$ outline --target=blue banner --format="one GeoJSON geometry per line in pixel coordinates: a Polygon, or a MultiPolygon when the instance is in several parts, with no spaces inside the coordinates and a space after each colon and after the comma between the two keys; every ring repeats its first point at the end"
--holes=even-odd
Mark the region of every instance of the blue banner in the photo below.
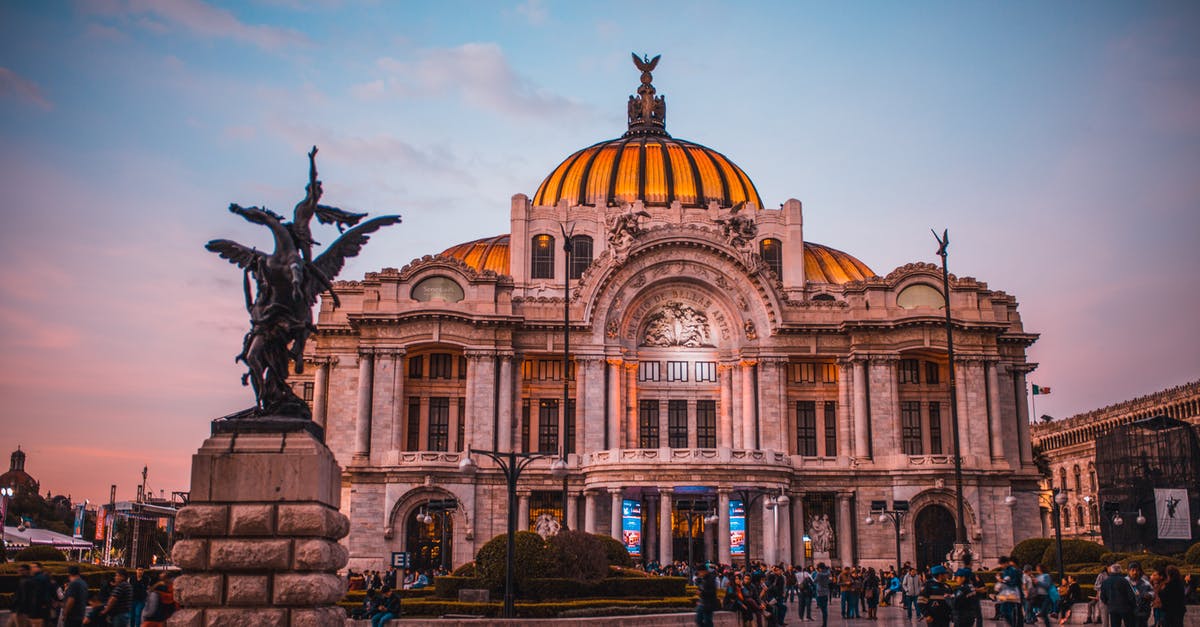
{"type": "Polygon", "coordinates": [[[730,535],[730,551],[731,555],[744,555],[746,550],[745,511],[741,500],[730,500],[729,505],[730,535]]]}
{"type": "Polygon", "coordinates": [[[641,555],[641,542],[642,532],[641,505],[639,501],[625,499],[622,503],[622,536],[626,549],[632,555],[641,555]]]}
{"type": "Polygon", "coordinates": [[[76,506],[76,513],[73,530],[73,536],[78,539],[83,539],[83,528],[84,520],[85,504],[82,503],[76,506]]]}

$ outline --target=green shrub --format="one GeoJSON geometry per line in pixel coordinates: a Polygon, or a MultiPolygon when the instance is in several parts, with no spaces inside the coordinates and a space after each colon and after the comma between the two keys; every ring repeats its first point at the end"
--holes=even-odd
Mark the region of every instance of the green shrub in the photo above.
{"type": "Polygon", "coordinates": [[[489,586],[480,579],[473,577],[440,576],[434,579],[434,596],[445,599],[457,599],[459,590],[466,589],[485,589],[489,586]]]}
{"type": "MultiPolygon", "coordinates": [[[[527,531],[517,531],[514,536],[514,568],[513,575],[515,588],[518,592],[524,589],[530,579],[547,574],[552,568],[546,544],[542,537],[536,533],[527,531]]],[[[499,534],[483,545],[476,555],[477,576],[485,583],[484,587],[494,590],[502,590],[505,584],[506,570],[506,552],[507,538],[506,534],[499,534]]]]}
{"type": "Polygon", "coordinates": [[[457,577],[472,577],[476,576],[476,568],[474,560],[463,564],[456,568],[451,574],[457,577]]]}
{"type": "MultiPolygon", "coordinates": [[[[1074,539],[1070,540],[1063,540],[1063,564],[1090,563],[1099,562],[1100,558],[1106,551],[1102,545],[1090,541],[1074,539]]],[[[1054,542],[1050,541],[1039,558],[1041,563],[1053,568],[1057,562],[1057,548],[1054,542]]]]}
{"type": "Polygon", "coordinates": [[[1184,562],[1189,565],[1195,565],[1200,566],[1200,542],[1197,542],[1189,547],[1185,554],[1184,562]]]}
{"type": "Polygon", "coordinates": [[[610,565],[609,568],[609,577],[645,578],[653,576],[642,570],[635,568],[610,565]]]}
{"type": "Polygon", "coordinates": [[[619,598],[662,598],[683,596],[687,579],[680,577],[612,578],[605,579],[598,584],[594,594],[597,596],[619,598]]]}
{"type": "Polygon", "coordinates": [[[608,535],[598,534],[592,534],[604,548],[604,551],[609,565],[624,567],[633,567],[633,561],[624,544],[608,535]]]}
{"type": "Polygon", "coordinates": [[[1106,566],[1119,562],[1130,557],[1134,553],[1122,552],[1105,552],[1100,555],[1099,563],[1106,566]]]}
{"type": "Polygon", "coordinates": [[[547,574],[575,581],[594,583],[604,578],[608,573],[608,566],[605,545],[599,540],[597,535],[575,530],[567,530],[550,537],[547,544],[549,558],[553,566],[547,574]]]}
{"type": "Polygon", "coordinates": [[[41,545],[32,545],[22,549],[15,554],[14,561],[21,562],[65,562],[67,559],[64,553],[58,549],[51,546],[41,545]]]}
{"type": "Polygon", "coordinates": [[[1147,575],[1156,571],[1169,565],[1173,565],[1177,567],[1183,566],[1182,562],[1172,557],[1154,554],[1134,554],[1122,562],[1122,566],[1127,570],[1130,563],[1137,562],[1141,565],[1142,569],[1147,575]]]}
{"type": "Polygon", "coordinates": [[[1012,551],[1012,558],[1019,569],[1026,565],[1033,565],[1039,562],[1047,547],[1053,543],[1052,539],[1042,538],[1029,538],[1017,544],[1012,551]]]}
{"type": "Polygon", "coordinates": [[[1106,567],[1098,563],[1081,563],[1079,564],[1066,564],[1065,569],[1066,573],[1070,575],[1075,575],[1077,579],[1084,577],[1093,577],[1106,567]]]}
{"type": "MultiPolygon", "coordinates": [[[[670,598],[637,600],[613,599],[589,599],[547,602],[518,602],[514,605],[519,618],[552,618],[560,616],[603,616],[675,612],[694,607],[695,601],[691,596],[670,598]]],[[[502,602],[471,603],[434,599],[421,599],[403,603],[404,615],[410,617],[440,616],[446,614],[462,614],[495,617],[501,614],[502,602]]]]}

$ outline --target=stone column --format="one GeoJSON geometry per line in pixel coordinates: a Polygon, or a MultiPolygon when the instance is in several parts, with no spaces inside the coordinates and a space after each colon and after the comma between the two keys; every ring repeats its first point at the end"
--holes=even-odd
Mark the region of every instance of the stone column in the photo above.
{"type": "Polygon", "coordinates": [[[671,525],[673,508],[672,499],[672,489],[668,487],[660,487],[659,524],[659,560],[662,565],[670,564],[673,560],[673,538],[671,525]]]}
{"type": "Polygon", "coordinates": [[[568,529],[575,530],[579,530],[578,521],[578,507],[579,491],[568,491],[567,508],[565,515],[565,522],[568,529]]]}
{"type": "MultiPolygon", "coordinates": [[[[965,463],[971,463],[966,460],[973,454],[970,435],[972,419],[969,395],[969,387],[970,371],[974,363],[957,357],[954,383],[956,390],[957,408],[959,419],[958,423],[960,444],[960,455],[965,463]]],[[[953,454],[953,421],[943,422],[949,426],[942,431],[948,436],[943,448],[948,453],[953,454]]],[[[947,417],[951,415],[949,406],[944,413],[947,417]]]]}
{"type": "Polygon", "coordinates": [[[576,450],[581,454],[603,450],[605,446],[605,395],[607,391],[604,387],[604,361],[596,357],[587,357],[582,359],[582,367],[586,372],[586,384],[581,392],[577,392],[576,411],[577,424],[583,427],[582,433],[587,434],[578,438],[581,447],[576,450]]]}
{"type": "Polygon", "coordinates": [[[718,561],[722,564],[731,564],[730,531],[730,516],[729,512],[730,502],[730,490],[722,488],[718,490],[718,510],[719,522],[717,542],[718,548],[718,561]]]}
{"type": "Polygon", "coordinates": [[[1031,465],[1033,461],[1030,441],[1029,410],[1026,382],[1026,369],[1015,365],[1013,373],[1017,395],[1016,399],[1017,439],[1020,463],[1024,466],[1031,465]]]}
{"type": "Polygon", "coordinates": [[[621,393],[624,372],[623,367],[623,360],[611,358],[606,360],[608,368],[608,428],[607,449],[619,449],[624,448],[621,426],[624,418],[624,414],[621,393]]]}
{"type": "Polygon", "coordinates": [[[638,366],[637,362],[627,362],[624,365],[626,381],[624,399],[625,399],[627,448],[640,448],[638,422],[637,376],[638,366]]]}
{"type": "Polygon", "coordinates": [[[642,503],[643,518],[642,553],[644,561],[650,561],[658,557],[658,532],[657,526],[658,500],[655,496],[643,494],[642,503]]]}
{"type": "Polygon", "coordinates": [[[374,354],[368,350],[359,353],[359,372],[356,421],[355,428],[355,444],[354,463],[365,463],[369,457],[370,447],[370,426],[372,407],[372,397],[374,358],[374,354]]]}
{"type": "Polygon", "coordinates": [[[792,564],[806,566],[805,549],[803,538],[805,534],[805,517],[803,501],[804,492],[792,492],[790,504],[793,542],[792,547],[792,564]]]}
{"type": "Polygon", "coordinates": [[[762,449],[786,452],[787,432],[786,408],[785,403],[781,403],[781,361],[775,358],[760,359],[758,370],[759,388],[758,400],[759,415],[758,419],[760,444],[762,449]]]}
{"type": "Polygon", "coordinates": [[[851,502],[852,494],[848,492],[839,492],[837,496],[838,516],[837,524],[838,532],[837,539],[838,557],[842,566],[852,565],[854,558],[854,549],[852,540],[854,520],[851,510],[851,502]]]}
{"type": "Polygon", "coordinates": [[[739,438],[735,438],[734,421],[732,403],[732,364],[720,363],[717,367],[719,375],[720,405],[718,419],[718,446],[724,448],[737,448],[734,443],[739,438]]]}
{"type": "Polygon", "coordinates": [[[741,363],[742,387],[743,442],[746,449],[756,450],[762,448],[757,436],[758,418],[755,408],[755,386],[757,361],[744,359],[741,363]]]}
{"type": "MultiPolygon", "coordinates": [[[[336,605],[345,593],[346,582],[336,572],[347,564],[348,550],[338,542],[349,531],[349,521],[340,511],[341,471],[329,449],[306,430],[283,433],[215,433],[193,457],[190,502],[177,515],[175,527],[178,538],[171,556],[184,573],[175,582],[175,598],[182,606],[171,619],[172,625],[341,625],[346,613],[336,605]]],[[[231,432],[243,425],[227,425],[231,432]]]]}
{"type": "Polygon", "coordinates": [[[731,397],[730,408],[732,419],[732,448],[736,450],[744,450],[748,448],[744,438],[744,413],[742,399],[742,387],[743,379],[738,369],[738,364],[734,362],[731,366],[730,379],[731,383],[730,388],[731,397]]]}
{"type": "Polygon", "coordinates": [[[988,388],[987,392],[988,412],[988,428],[991,439],[991,455],[993,460],[1005,460],[1003,427],[1000,421],[1001,409],[998,371],[999,363],[994,360],[986,363],[988,388]]]}
{"type": "Polygon", "coordinates": [[[584,514],[584,532],[596,534],[596,495],[594,491],[588,490],[584,492],[585,505],[584,514]]]}
{"type": "Polygon", "coordinates": [[[495,353],[490,351],[467,351],[465,355],[467,362],[466,382],[464,395],[466,406],[465,410],[464,441],[462,450],[467,451],[471,448],[490,448],[493,442],[494,418],[494,386],[496,382],[495,369],[495,353]]]}
{"type": "Polygon", "coordinates": [[[761,522],[759,528],[763,543],[763,561],[768,564],[773,564],[777,562],[777,546],[778,530],[775,517],[775,508],[770,499],[774,496],[770,494],[764,494],[760,500],[761,522]]]}
{"type": "Polygon", "coordinates": [[[831,455],[835,454],[843,464],[853,455],[853,449],[851,431],[852,382],[853,370],[849,361],[839,360],[838,366],[839,371],[837,419],[837,438],[836,453],[826,452],[831,455]]]}
{"type": "Polygon", "coordinates": [[[369,436],[370,440],[368,449],[373,458],[372,463],[377,464],[383,462],[383,458],[390,446],[395,418],[394,413],[397,409],[396,383],[400,376],[402,349],[387,348],[375,350],[371,382],[371,404],[369,436]]]}
{"type": "Polygon", "coordinates": [[[331,362],[334,358],[320,358],[317,362],[315,376],[312,414],[314,422],[323,428],[326,426],[328,381],[331,362]]]}
{"type": "Polygon", "coordinates": [[[508,352],[500,354],[500,370],[498,378],[499,391],[498,398],[499,405],[498,416],[498,432],[496,441],[498,450],[505,452],[515,450],[515,444],[513,440],[513,419],[514,404],[513,397],[514,383],[513,378],[514,358],[513,354],[508,352]]]}
{"type": "Polygon", "coordinates": [[[866,359],[856,359],[853,363],[853,388],[854,442],[854,457],[860,460],[869,459],[868,422],[867,408],[868,398],[866,386],[867,378],[866,359]]]}
{"type": "Polygon", "coordinates": [[[792,534],[790,510],[791,504],[789,495],[789,503],[777,507],[777,520],[778,524],[777,547],[775,562],[785,561],[789,563],[794,563],[792,557],[792,534]]]}
{"type": "Polygon", "coordinates": [[[517,529],[518,531],[530,529],[530,493],[527,491],[518,493],[518,506],[517,529]]]}
{"type": "Polygon", "coordinates": [[[404,359],[405,351],[401,348],[396,356],[392,407],[390,409],[391,422],[390,427],[391,432],[390,441],[390,451],[399,451],[403,449],[404,442],[403,438],[405,423],[405,416],[407,409],[407,400],[404,395],[405,391],[406,371],[404,367],[404,359]]]}
{"type": "Polygon", "coordinates": [[[622,510],[622,488],[610,488],[609,490],[611,497],[611,528],[610,533],[613,538],[623,543],[623,539],[621,522],[622,510]]]}

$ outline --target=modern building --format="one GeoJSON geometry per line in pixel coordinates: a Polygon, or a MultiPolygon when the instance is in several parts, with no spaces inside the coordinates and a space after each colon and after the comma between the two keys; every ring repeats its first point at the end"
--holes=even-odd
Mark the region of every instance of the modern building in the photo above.
{"type": "MultiPolygon", "coordinates": [[[[952,548],[956,525],[950,394],[940,267],[916,261],[879,276],[859,259],[832,247],[805,241],[802,203],[793,199],[768,209],[748,174],[717,150],[667,134],[664,100],[651,84],[654,61],[640,60],[641,84],[628,102],[628,129],[622,136],[583,148],[552,167],[533,195],[515,194],[508,208],[510,231],[335,285],[342,306],[323,300],[305,374],[295,379],[344,469],[342,507],[350,518],[350,568],[383,568],[393,552],[409,551],[418,566],[469,561],[482,544],[507,528],[504,476],[490,458],[473,455],[480,472],[470,477],[458,470],[470,448],[543,453],[520,477],[517,507],[521,528],[548,520],[621,539],[644,560],[698,559],[792,561],[894,563],[895,540],[891,526],[865,523],[872,505],[907,502],[902,559],[939,562],[952,548]],[[567,459],[566,499],[549,466],[560,457],[567,459]],[[564,315],[569,318],[569,360],[564,369],[564,315]]],[[[1038,475],[1031,452],[1026,397],[1027,349],[1038,337],[1024,330],[1015,298],[970,277],[950,277],[967,531],[977,554],[989,561],[1038,531],[1038,475]]]]}
{"type": "MultiPolygon", "coordinates": [[[[1098,480],[1096,472],[1096,441],[1116,427],[1159,416],[1166,416],[1200,426],[1200,380],[1192,382],[1059,420],[1039,423],[1032,427],[1033,446],[1045,457],[1051,471],[1051,480],[1044,482],[1044,489],[1057,488],[1068,496],[1062,510],[1062,530],[1064,537],[1075,537],[1100,541],[1102,511],[1098,498],[1098,480]]],[[[1049,536],[1054,532],[1048,498],[1042,498],[1043,535],[1049,536]]]]}

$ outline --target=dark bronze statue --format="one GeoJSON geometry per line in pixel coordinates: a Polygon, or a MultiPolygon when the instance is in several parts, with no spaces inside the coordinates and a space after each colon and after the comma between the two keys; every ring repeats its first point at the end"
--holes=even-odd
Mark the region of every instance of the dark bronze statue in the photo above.
{"type": "Polygon", "coordinates": [[[319,204],[322,189],[315,170],[315,146],[309,154],[310,178],[305,199],[296,205],[292,222],[285,222],[283,217],[265,208],[230,205],[229,210],[250,222],[266,226],[274,237],[274,251],[268,254],[229,240],[219,239],[208,242],[206,248],[242,268],[245,303],[250,316],[250,330],[245,336],[241,352],[235,359],[245,364],[247,371],[242,378],[242,383],[253,387],[257,402],[256,408],[236,415],[245,418],[290,418],[311,420],[311,413],[306,403],[296,395],[287,381],[289,364],[294,364],[297,373],[302,372],[304,347],[309,336],[314,330],[312,308],[321,293],[329,291],[335,307],[339,304],[331,284],[348,258],[357,256],[373,231],[401,221],[400,216],[383,216],[357,224],[367,214],[358,214],[319,204]],[[311,247],[320,243],[313,241],[310,222],[314,215],[322,224],[336,224],[340,232],[345,226],[352,226],[314,260],[311,247]]]}

